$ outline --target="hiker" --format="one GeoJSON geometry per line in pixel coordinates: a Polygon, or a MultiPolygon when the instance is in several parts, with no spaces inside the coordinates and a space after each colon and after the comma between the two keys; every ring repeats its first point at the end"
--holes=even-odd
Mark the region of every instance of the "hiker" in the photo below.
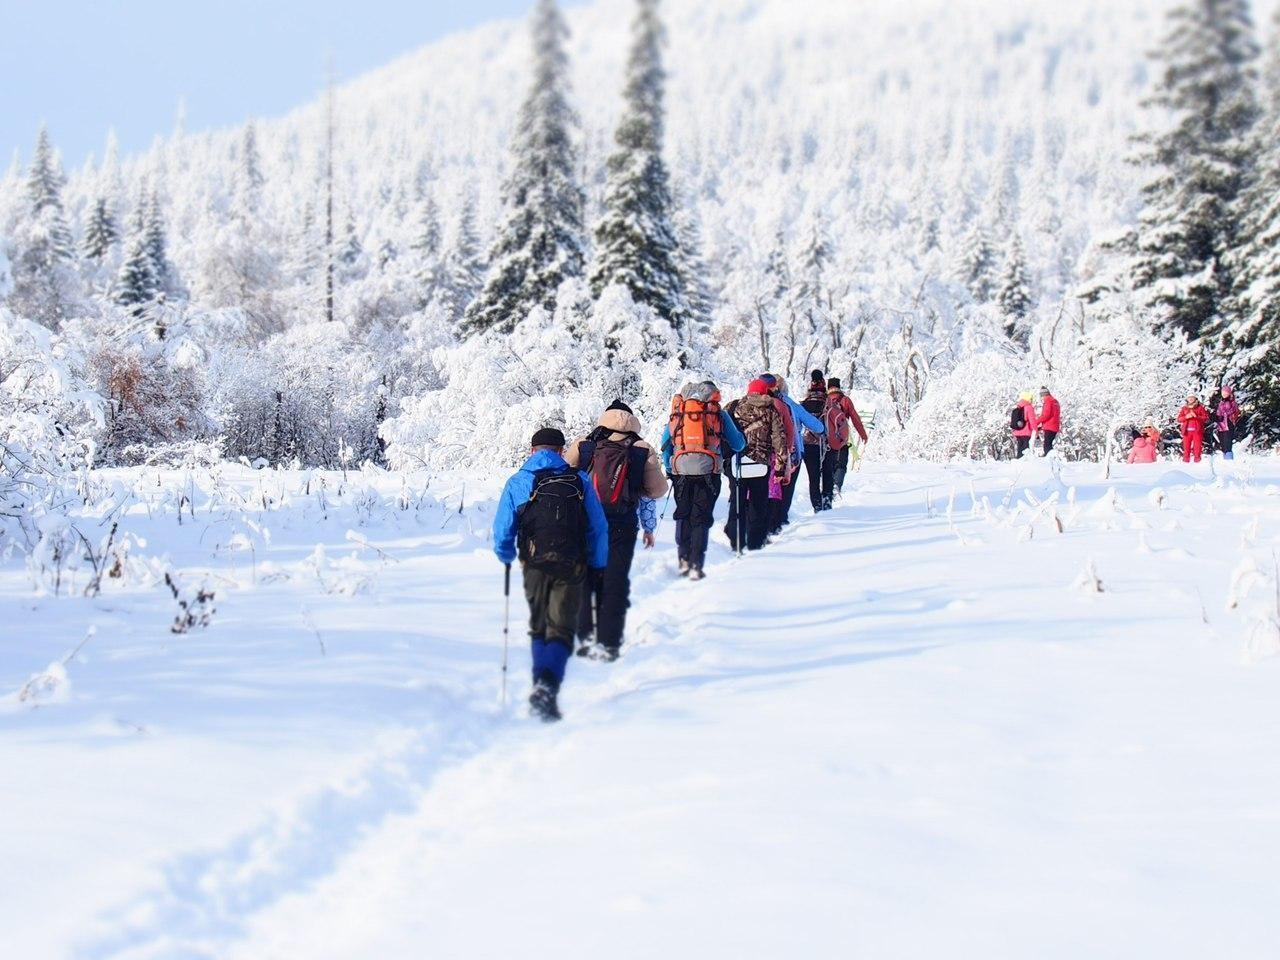
{"type": "Polygon", "coordinates": [[[709,534],[714,518],[714,508],[720,494],[724,461],[723,445],[732,453],[739,453],[745,447],[745,440],[730,417],[723,413],[720,407],[721,393],[712,381],[686,384],[672,400],[672,410],[662,438],[662,449],[666,473],[672,480],[676,505],[677,545],[681,575],[694,580],[703,580],[709,534]]]}
{"type": "Polygon", "coordinates": [[[1037,434],[1041,436],[1044,456],[1048,456],[1052,452],[1056,438],[1061,429],[1061,408],[1059,403],[1046,386],[1042,386],[1039,392],[1041,410],[1036,416],[1036,424],[1037,434]]]}
{"type": "Polygon", "coordinates": [[[1032,402],[1033,396],[1031,392],[1027,391],[1020,394],[1018,402],[1011,412],[1011,428],[1016,446],[1016,459],[1020,459],[1027,453],[1036,429],[1036,413],[1032,402]]]}
{"type": "Polygon", "coordinates": [[[826,449],[822,467],[823,510],[830,510],[834,506],[834,493],[841,490],[848,469],[851,441],[851,430],[855,430],[864,445],[868,440],[868,434],[852,401],[843,391],[839,377],[827,380],[827,398],[823,415],[825,427],[826,449]]]}
{"type": "Polygon", "coordinates": [[[1158,460],[1161,437],[1153,423],[1149,422],[1142,431],[1134,434],[1131,450],[1127,462],[1131,464],[1145,464],[1154,463],[1158,460]]]}
{"type": "Polygon", "coordinates": [[[803,434],[804,446],[803,457],[808,479],[811,505],[815,513],[820,512],[823,508],[822,481],[822,467],[826,449],[826,430],[823,418],[827,401],[826,379],[823,370],[813,370],[811,374],[807,392],[801,406],[811,419],[819,424],[819,431],[808,427],[803,434]]]}
{"type": "Polygon", "coordinates": [[[621,400],[615,400],[602,415],[595,430],[569,447],[564,455],[567,464],[590,475],[608,522],[609,543],[608,560],[598,591],[592,583],[583,590],[578,619],[578,654],[611,662],[618,659],[629,605],[630,575],[639,530],[642,526],[645,549],[654,547],[656,522],[655,501],[666,495],[668,486],[657,452],[640,438],[641,424],[630,407],[621,400]]]}
{"type": "Polygon", "coordinates": [[[731,504],[728,532],[731,545],[736,549],[760,550],[768,536],[771,510],[770,500],[781,498],[780,486],[788,482],[791,447],[787,420],[782,412],[786,407],[770,395],[768,385],[762,378],[751,381],[746,396],[728,404],[726,410],[745,438],[745,449],[737,459],[735,474],[735,502],[731,504]]]}
{"type": "Polygon", "coordinates": [[[795,493],[799,472],[804,461],[808,435],[825,433],[825,428],[821,420],[791,396],[785,378],[767,373],[762,379],[774,383],[769,393],[784,404],[790,416],[791,432],[790,481],[783,486],[781,499],[775,502],[770,524],[770,535],[777,535],[789,522],[789,516],[795,493]]]}
{"type": "Polygon", "coordinates": [[[1204,432],[1209,419],[1209,414],[1196,395],[1190,395],[1185,406],[1178,412],[1177,419],[1181,429],[1183,456],[1184,462],[1201,462],[1202,456],[1204,432]]]}
{"type": "Polygon", "coordinates": [[[607,519],[589,476],[570,467],[564,459],[565,436],[555,428],[542,428],[533,435],[529,459],[507,482],[501,495],[493,529],[494,550],[500,561],[509,567],[519,557],[523,573],[524,590],[530,613],[533,688],[529,702],[534,715],[547,722],[560,719],[557,697],[573,647],[582,589],[589,575],[598,584],[608,563],[609,535],[607,519]]]}
{"type": "Polygon", "coordinates": [[[1233,388],[1225,385],[1220,390],[1220,398],[1214,409],[1214,429],[1220,449],[1225,460],[1234,460],[1233,447],[1236,429],[1241,419],[1241,410],[1235,398],[1233,388]]]}

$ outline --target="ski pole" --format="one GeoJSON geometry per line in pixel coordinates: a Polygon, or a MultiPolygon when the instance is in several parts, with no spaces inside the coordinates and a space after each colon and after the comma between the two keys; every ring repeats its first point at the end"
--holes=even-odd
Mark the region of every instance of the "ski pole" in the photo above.
{"type": "Polygon", "coordinates": [[[735,458],[734,506],[735,520],[735,533],[737,552],[739,558],[743,557],[744,547],[743,543],[746,525],[744,520],[741,490],[742,486],[742,476],[741,471],[742,457],[739,453],[735,458]]]}
{"type": "Polygon", "coordinates": [[[504,578],[504,611],[502,677],[501,683],[502,697],[502,705],[505,710],[507,702],[507,685],[509,637],[510,599],[511,566],[509,562],[505,565],[504,578]]]}

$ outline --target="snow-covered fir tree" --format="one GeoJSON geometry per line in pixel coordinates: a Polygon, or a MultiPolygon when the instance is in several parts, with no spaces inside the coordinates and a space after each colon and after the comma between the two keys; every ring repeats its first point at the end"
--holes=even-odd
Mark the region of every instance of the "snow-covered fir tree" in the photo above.
{"type": "Polygon", "coordinates": [[[812,325],[817,312],[825,302],[826,276],[832,257],[831,245],[823,219],[820,215],[814,217],[807,239],[801,253],[799,266],[800,284],[797,292],[800,307],[808,314],[812,325]]]}
{"type": "Polygon", "coordinates": [[[475,197],[469,193],[461,210],[453,241],[447,259],[439,295],[453,324],[461,329],[470,315],[469,307],[481,293],[485,269],[476,223],[475,197]]]}
{"type": "Polygon", "coordinates": [[[996,301],[1004,318],[1006,335],[1025,346],[1030,338],[1026,320],[1031,312],[1034,302],[1029,279],[1025,254],[1021,239],[1015,232],[1008,243],[996,301]]]}
{"type": "Polygon", "coordinates": [[[960,246],[955,271],[957,280],[962,283],[977,303],[988,303],[996,290],[996,252],[987,226],[982,218],[974,220],[960,246]]]}
{"type": "Polygon", "coordinates": [[[1161,68],[1148,105],[1170,120],[1142,137],[1139,158],[1152,172],[1142,191],[1144,205],[1136,238],[1133,278],[1149,305],[1158,311],[1160,326],[1195,339],[1220,324],[1231,288],[1229,261],[1239,235],[1233,205],[1242,188],[1249,163],[1249,134],[1257,115],[1253,81],[1257,49],[1247,0],[1184,0],[1168,13],[1168,29],[1156,53],[1161,68]]]}
{"type": "Polygon", "coordinates": [[[82,247],[82,252],[85,259],[100,263],[109,255],[111,248],[119,241],[119,229],[111,199],[100,195],[94,202],[86,223],[82,247]]]}
{"type": "Polygon", "coordinates": [[[552,313],[558,289],[564,280],[582,276],[585,266],[584,209],[585,199],[579,181],[579,157],[576,142],[577,117],[569,102],[568,60],[564,49],[569,31],[555,0],[539,0],[532,21],[534,57],[532,86],[520,110],[511,149],[511,171],[504,188],[505,219],[489,255],[490,267],[482,291],[467,307],[461,330],[467,336],[493,329],[507,333],[536,306],[552,313]]]}
{"type": "Polygon", "coordinates": [[[80,295],[78,281],[73,268],[75,253],[74,243],[64,210],[62,194],[65,178],[47,128],[41,127],[26,178],[26,204],[13,238],[16,255],[12,261],[13,289],[10,298],[18,313],[51,328],[56,328],[71,315],[80,295]]]}
{"type": "Polygon", "coordinates": [[[691,366],[707,347],[707,338],[710,332],[715,301],[707,276],[708,271],[703,252],[703,242],[700,223],[693,205],[685,202],[679,209],[676,219],[681,286],[684,291],[686,315],[681,327],[684,334],[683,345],[691,355],[688,359],[691,366]]]}
{"type": "Polygon", "coordinates": [[[414,259],[413,276],[418,288],[418,304],[424,307],[433,300],[443,280],[441,256],[442,232],[439,208],[432,193],[427,189],[421,202],[417,230],[410,248],[414,259]]]}
{"type": "Polygon", "coordinates": [[[679,270],[678,247],[673,215],[673,200],[668,169],[663,155],[665,119],[665,72],[663,64],[664,31],[658,12],[658,0],[637,0],[637,11],[632,29],[632,46],[627,66],[624,114],[615,133],[616,150],[608,159],[608,176],[603,215],[595,230],[596,254],[589,281],[597,298],[611,284],[627,288],[635,304],[646,305],[676,330],[687,313],[679,270]]]}
{"type": "Polygon", "coordinates": [[[134,231],[128,239],[125,254],[112,291],[114,301],[138,314],[148,305],[154,301],[161,288],[147,241],[145,229],[138,231],[136,223],[134,231]]]}
{"type": "Polygon", "coordinates": [[[174,266],[169,257],[167,227],[158,189],[153,187],[146,202],[143,224],[143,237],[147,253],[150,258],[153,272],[158,292],[171,299],[185,297],[185,292],[174,266]]]}

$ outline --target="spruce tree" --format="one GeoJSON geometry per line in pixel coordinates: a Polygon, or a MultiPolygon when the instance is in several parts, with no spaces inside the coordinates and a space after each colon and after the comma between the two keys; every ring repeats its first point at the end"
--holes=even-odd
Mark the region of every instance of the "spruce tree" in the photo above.
{"type": "Polygon", "coordinates": [[[985,303],[991,300],[995,285],[995,252],[986,224],[980,219],[974,221],[969,231],[962,242],[956,267],[956,277],[966,288],[977,303],[985,303]]]}
{"type": "Polygon", "coordinates": [[[1151,168],[1152,176],[1142,189],[1144,207],[1136,240],[1136,255],[1132,270],[1134,286],[1145,293],[1147,303],[1159,311],[1158,325],[1171,333],[1180,332],[1195,340],[1221,322],[1232,286],[1229,265],[1239,234],[1232,206],[1241,191],[1249,161],[1249,134],[1257,113],[1253,87],[1253,63],[1257,54],[1247,0],[1185,0],[1168,13],[1168,31],[1157,53],[1164,66],[1147,104],[1173,117],[1168,127],[1141,137],[1139,159],[1151,168]]]}
{"type": "Polygon", "coordinates": [[[1025,321],[1033,306],[1033,301],[1023,245],[1019,236],[1015,232],[1009,242],[996,301],[1005,320],[1005,332],[1007,336],[1024,344],[1028,343],[1025,321]]]}
{"type": "Polygon", "coordinates": [[[1263,74],[1262,91],[1262,116],[1253,137],[1255,159],[1248,184],[1237,205],[1241,240],[1230,263],[1235,286],[1232,301],[1232,322],[1220,332],[1213,367],[1237,387],[1243,404],[1253,415],[1249,428],[1258,440],[1270,445],[1280,441],[1280,9],[1275,18],[1263,74]]]}
{"type": "Polygon", "coordinates": [[[780,304],[789,299],[792,294],[792,277],[787,248],[787,239],[783,226],[779,225],[775,233],[774,242],[767,257],[764,270],[769,286],[769,293],[775,304],[780,304]]]}
{"type": "Polygon", "coordinates": [[[161,288],[144,230],[135,230],[129,239],[125,256],[114,286],[113,297],[116,303],[131,308],[135,315],[140,315],[148,305],[154,302],[161,288]]]}
{"type": "Polygon", "coordinates": [[[824,299],[823,295],[826,288],[825,275],[831,259],[832,251],[822,218],[818,216],[814,218],[809,237],[801,254],[799,296],[800,302],[812,317],[824,299]]]}
{"type": "Polygon", "coordinates": [[[13,291],[11,298],[14,307],[19,313],[55,330],[71,313],[80,293],[74,269],[75,246],[65,215],[62,199],[62,191],[65,181],[60,164],[46,128],[41,127],[34,154],[27,173],[26,194],[27,206],[14,231],[13,244],[16,254],[12,266],[13,291]]]}
{"type": "Polygon", "coordinates": [[[82,250],[84,258],[100,263],[107,257],[111,249],[119,239],[120,234],[113,207],[109,199],[104,196],[99,196],[92,207],[85,229],[82,250]]]}
{"type": "Polygon", "coordinates": [[[150,258],[157,290],[170,298],[181,296],[183,291],[176,272],[168,256],[167,232],[158,191],[153,188],[142,211],[142,234],[147,254],[150,258]]]}
{"type": "Polygon", "coordinates": [[[567,58],[564,49],[568,30],[555,0],[539,0],[533,16],[534,77],[531,89],[521,108],[512,142],[512,169],[504,188],[505,221],[490,254],[490,268],[482,292],[468,305],[459,330],[465,337],[491,329],[508,332],[536,306],[554,311],[557,290],[564,280],[583,276],[585,261],[583,215],[585,200],[579,181],[579,158],[575,138],[577,119],[569,103],[567,58]]]}
{"type": "Polygon", "coordinates": [[[475,202],[473,196],[468,195],[462,207],[456,234],[445,268],[446,274],[442,284],[441,296],[453,323],[465,325],[465,319],[471,315],[470,305],[474,303],[484,283],[485,267],[481,253],[481,246],[475,223],[475,202]]]}
{"type": "Polygon", "coordinates": [[[704,258],[700,223],[692,204],[684,203],[676,217],[681,287],[685,293],[685,315],[680,326],[685,332],[684,343],[696,350],[704,348],[711,328],[714,297],[708,284],[706,263],[704,258]]]}
{"type": "Polygon", "coordinates": [[[432,301],[444,280],[441,261],[442,232],[438,206],[430,193],[426,192],[421,205],[418,231],[411,245],[414,258],[413,277],[418,286],[418,302],[420,307],[424,307],[432,301]]]}
{"type": "Polygon", "coordinates": [[[590,279],[592,289],[597,298],[606,287],[616,284],[626,287],[635,303],[646,305],[680,334],[679,324],[686,311],[678,264],[678,244],[673,219],[673,203],[667,166],[663,157],[665,73],[661,57],[665,35],[657,12],[658,0],[637,0],[638,9],[632,28],[632,47],[627,68],[624,114],[615,134],[616,149],[608,161],[608,180],[604,202],[604,214],[595,231],[597,252],[590,279]]]}

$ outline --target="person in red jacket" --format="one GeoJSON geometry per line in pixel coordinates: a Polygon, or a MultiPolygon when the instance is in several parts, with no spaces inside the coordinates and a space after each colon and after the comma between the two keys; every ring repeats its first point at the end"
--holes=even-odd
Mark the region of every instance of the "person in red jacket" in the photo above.
{"type": "Polygon", "coordinates": [[[1207,408],[1202,405],[1196,396],[1188,396],[1187,404],[1179,411],[1177,419],[1181,428],[1184,462],[1201,462],[1204,435],[1209,416],[1207,408]]]}
{"type": "Polygon", "coordinates": [[[827,382],[827,399],[823,417],[826,433],[825,439],[827,448],[822,467],[822,510],[832,510],[836,491],[841,489],[848,468],[851,433],[855,430],[864,445],[868,442],[868,434],[852,400],[843,392],[840,378],[830,378],[827,382]]]}
{"type": "Polygon", "coordinates": [[[1035,433],[1037,420],[1033,402],[1033,394],[1028,391],[1020,394],[1018,402],[1011,412],[1011,428],[1016,446],[1016,458],[1020,459],[1027,453],[1032,439],[1035,433]]]}
{"type": "Polygon", "coordinates": [[[1051,393],[1047,387],[1042,387],[1039,393],[1041,404],[1041,409],[1037,416],[1037,431],[1042,436],[1043,451],[1046,456],[1052,452],[1056,438],[1061,430],[1061,408],[1059,402],[1051,393]]]}

